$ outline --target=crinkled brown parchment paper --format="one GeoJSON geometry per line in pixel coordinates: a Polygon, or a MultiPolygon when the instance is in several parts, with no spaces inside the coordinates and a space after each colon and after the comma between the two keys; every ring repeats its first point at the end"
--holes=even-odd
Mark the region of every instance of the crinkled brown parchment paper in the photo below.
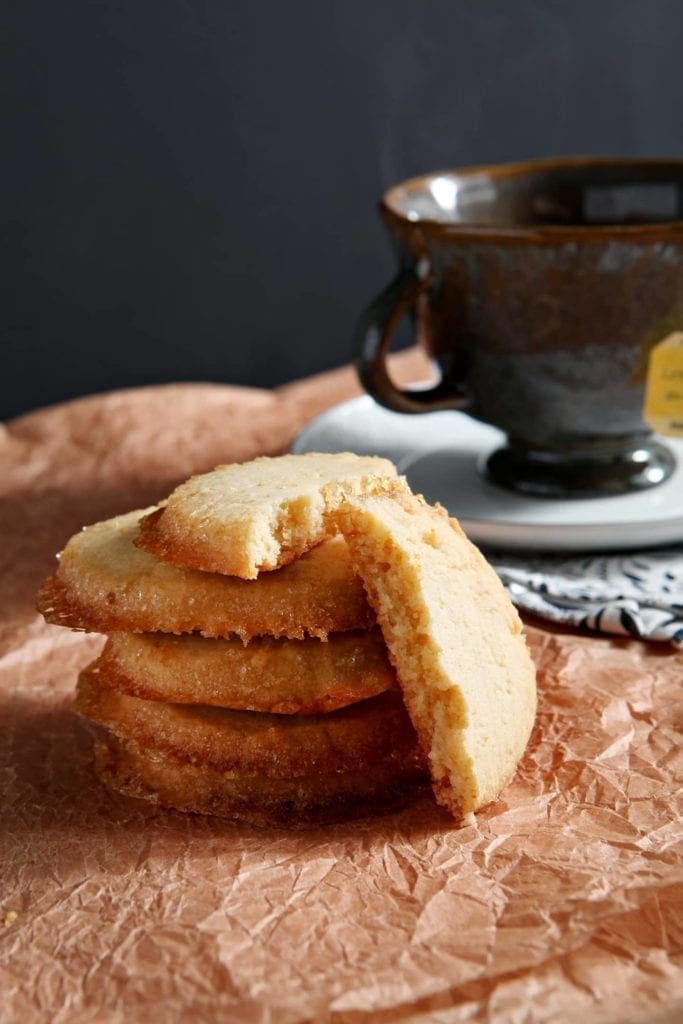
{"type": "MultiPolygon", "coordinates": [[[[400,814],[302,834],[270,833],[149,808],[106,792],[92,776],[87,731],[68,708],[76,674],[102,641],[44,625],[32,610],[33,593],[59,547],[80,525],[157,499],[181,478],[222,461],[281,451],[305,419],[356,390],[351,372],[342,371],[270,393],[206,385],[171,386],[100,396],[35,413],[8,425],[0,436],[0,700],[0,1019],[5,1022],[263,1021],[406,1022],[672,1022],[683,1020],[683,872],[680,865],[681,703],[683,657],[666,648],[529,626],[529,637],[539,670],[540,706],[536,729],[517,777],[498,802],[479,815],[476,826],[457,831],[429,799],[400,814]]],[[[416,376],[413,356],[403,362],[404,377],[416,376]]]]}

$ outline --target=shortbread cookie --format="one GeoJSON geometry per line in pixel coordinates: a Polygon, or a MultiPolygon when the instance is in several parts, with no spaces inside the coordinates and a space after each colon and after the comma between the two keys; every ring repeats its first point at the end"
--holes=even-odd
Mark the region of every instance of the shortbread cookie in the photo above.
{"type": "Polygon", "coordinates": [[[376,629],[332,634],[326,644],[317,639],[279,640],[268,637],[253,638],[246,647],[239,639],[210,639],[195,635],[175,636],[158,633],[113,633],[97,663],[103,685],[144,699],[186,704],[202,704],[230,709],[260,711],[281,714],[306,714],[325,713],[377,695],[397,685],[394,671],[388,660],[381,632],[376,629]]]}
{"type": "Polygon", "coordinates": [[[134,743],[125,743],[109,735],[105,742],[97,743],[95,761],[98,775],[112,789],[166,808],[219,816],[263,827],[279,826],[302,829],[394,810],[416,798],[428,788],[426,770],[420,765],[387,763],[373,768],[372,772],[356,769],[345,772],[313,775],[294,779],[278,779],[221,772],[203,765],[187,763],[153,749],[142,750],[134,743]]]}
{"type": "Polygon", "coordinates": [[[387,760],[398,763],[423,763],[416,736],[398,692],[389,692],[324,716],[280,715],[148,701],[117,692],[99,683],[100,668],[95,665],[81,673],[77,687],[76,710],[124,740],[136,742],[141,748],[151,747],[186,761],[203,764],[218,771],[233,771],[276,778],[295,778],[316,772],[329,773],[371,768],[387,760]]]}
{"type": "Polygon", "coordinates": [[[345,495],[378,493],[385,489],[387,478],[396,478],[396,468],[386,459],[348,454],[312,454],[257,458],[251,462],[216,467],[214,471],[191,478],[176,489],[161,507],[144,518],[137,545],[178,566],[254,579],[261,571],[274,569],[289,563],[330,535],[325,515],[334,510],[345,495]]]}
{"type": "Polygon", "coordinates": [[[428,759],[436,799],[460,819],[494,799],[513,775],[530,736],[536,708],[535,670],[523,637],[521,623],[493,569],[443,509],[429,507],[422,499],[400,491],[393,497],[350,498],[337,518],[380,624],[412,720],[428,759]]]}
{"type": "Polygon", "coordinates": [[[361,581],[353,572],[344,540],[335,537],[281,570],[250,581],[174,567],[135,546],[142,509],[90,526],[71,538],[60,557],[58,570],[42,587],[38,597],[38,608],[49,622],[72,628],[106,633],[116,631],[183,633],[196,631],[207,637],[224,637],[235,634],[245,640],[260,634],[300,639],[307,636],[326,638],[327,633],[366,628],[374,623],[374,616],[368,605],[361,581]]]}

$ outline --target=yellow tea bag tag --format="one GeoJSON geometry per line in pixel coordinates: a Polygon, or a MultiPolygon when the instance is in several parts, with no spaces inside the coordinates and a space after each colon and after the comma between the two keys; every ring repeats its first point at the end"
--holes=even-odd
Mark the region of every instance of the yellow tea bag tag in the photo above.
{"type": "Polygon", "coordinates": [[[650,351],[644,402],[643,417],[650,427],[657,432],[668,436],[683,437],[683,330],[668,335],[650,351]]]}

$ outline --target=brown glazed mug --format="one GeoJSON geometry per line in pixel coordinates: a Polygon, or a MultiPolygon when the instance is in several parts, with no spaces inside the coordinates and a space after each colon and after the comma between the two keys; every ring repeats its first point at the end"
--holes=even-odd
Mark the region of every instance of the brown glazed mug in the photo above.
{"type": "Polygon", "coordinates": [[[495,483],[527,494],[562,497],[616,494],[652,486],[666,479],[675,465],[669,449],[654,437],[641,416],[649,352],[666,334],[683,328],[683,159],[561,158],[433,173],[393,186],[381,200],[380,213],[392,234],[400,265],[398,275],[367,309],[358,325],[358,370],[365,389],[382,405],[405,414],[456,408],[505,431],[508,442],[488,459],[486,472],[495,483]],[[439,383],[427,390],[401,390],[392,383],[384,363],[398,322],[408,312],[414,313],[417,337],[439,370],[439,383]]]}

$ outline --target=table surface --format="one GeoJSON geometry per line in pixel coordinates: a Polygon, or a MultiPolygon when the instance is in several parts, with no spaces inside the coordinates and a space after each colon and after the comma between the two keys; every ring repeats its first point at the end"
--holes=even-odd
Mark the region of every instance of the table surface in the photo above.
{"type": "MultiPolygon", "coordinates": [[[[186,476],[224,462],[284,451],[304,423],[328,406],[359,393],[353,373],[347,368],[270,392],[205,384],[170,385],[95,396],[30,414],[0,428],[0,537],[0,775],[0,976],[4,1021],[242,1020],[249,1021],[616,1021],[674,1020],[683,998],[683,874],[680,867],[680,654],[640,642],[591,637],[535,623],[526,628],[539,677],[539,719],[517,776],[498,801],[479,814],[476,825],[458,831],[429,798],[399,814],[307,833],[267,832],[160,810],[105,792],[92,775],[88,732],[69,707],[76,675],[101,645],[101,639],[44,625],[33,609],[34,593],[66,539],[85,523],[157,501],[186,476]]],[[[416,379],[426,368],[418,355],[408,352],[394,363],[400,380],[416,379]]]]}

